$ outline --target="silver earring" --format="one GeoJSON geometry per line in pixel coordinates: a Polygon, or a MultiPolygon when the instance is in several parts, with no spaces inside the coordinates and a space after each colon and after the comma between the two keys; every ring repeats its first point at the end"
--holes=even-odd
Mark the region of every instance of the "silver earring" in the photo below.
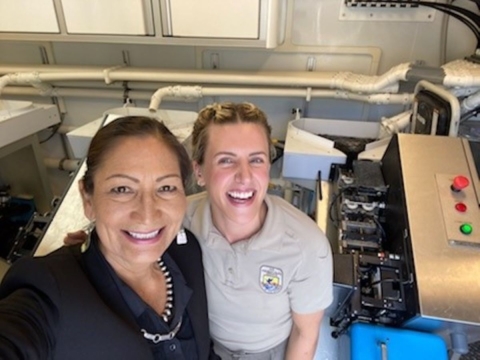
{"type": "Polygon", "coordinates": [[[184,228],[181,228],[178,233],[176,239],[176,240],[177,245],[183,245],[187,243],[187,236],[185,231],[184,228]]]}
{"type": "Polygon", "coordinates": [[[90,245],[91,241],[91,235],[95,227],[95,220],[92,220],[91,222],[82,229],[86,234],[86,238],[85,242],[81,245],[81,252],[83,253],[87,251],[90,245]]]}

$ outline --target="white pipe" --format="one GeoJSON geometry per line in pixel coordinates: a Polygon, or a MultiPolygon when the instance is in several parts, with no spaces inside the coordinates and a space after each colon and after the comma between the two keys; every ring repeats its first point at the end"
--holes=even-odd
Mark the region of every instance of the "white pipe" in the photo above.
{"type": "MultiPolygon", "coordinates": [[[[202,95],[205,96],[262,96],[285,97],[306,97],[306,89],[296,89],[274,88],[238,88],[232,87],[228,88],[216,87],[202,87],[202,95]]],[[[324,90],[333,96],[335,92],[331,90],[324,90]]]]}
{"type": "Polygon", "coordinates": [[[153,113],[157,110],[163,98],[168,96],[168,97],[188,99],[192,99],[199,100],[202,96],[202,88],[199,86],[170,86],[168,87],[164,87],[159,89],[152,95],[149,107],[149,111],[153,113]]]}
{"type": "MultiPolygon", "coordinates": [[[[69,97],[95,98],[110,99],[122,99],[124,91],[119,89],[103,89],[81,88],[65,88],[57,87],[53,88],[51,92],[47,94],[40,94],[36,89],[25,87],[19,87],[9,86],[3,90],[2,94],[20,96],[42,95],[52,97],[52,96],[69,97]]],[[[152,91],[144,91],[130,90],[128,93],[129,98],[137,100],[149,100],[151,97],[152,91]]]]}
{"type": "Polygon", "coordinates": [[[467,87],[465,88],[450,88],[449,90],[452,94],[453,95],[457,97],[457,98],[469,96],[475,93],[480,90],[479,87],[467,87]]]}
{"type": "MultiPolygon", "coordinates": [[[[23,73],[4,75],[8,77],[4,81],[0,81],[0,89],[9,84],[19,84],[19,78],[25,77],[27,81],[41,81],[46,82],[76,80],[102,80],[108,83],[119,81],[132,81],[207,84],[225,84],[267,86],[328,88],[366,93],[391,92],[398,92],[398,81],[404,80],[411,65],[407,63],[396,66],[381,76],[371,76],[346,72],[305,72],[293,71],[289,72],[273,71],[231,71],[209,70],[173,70],[124,67],[115,67],[107,69],[98,68],[91,68],[71,67],[71,72],[66,71],[66,67],[57,67],[53,65],[37,67],[43,72],[23,73]]],[[[13,67],[0,66],[0,74],[13,67]]],[[[22,67],[27,70],[32,67],[22,67]]],[[[21,65],[16,69],[22,69],[21,65]]]]}
{"type": "Polygon", "coordinates": [[[456,60],[442,66],[445,73],[445,77],[443,83],[444,86],[449,87],[480,87],[480,65],[464,60],[456,60]]]}
{"type": "Polygon", "coordinates": [[[316,72],[257,72],[253,73],[245,72],[210,71],[206,70],[200,71],[185,70],[179,71],[158,70],[149,72],[145,71],[120,69],[110,72],[111,81],[134,81],[182,83],[215,84],[227,84],[265,86],[287,86],[331,88],[369,93],[385,91],[398,92],[398,80],[406,80],[406,74],[409,69],[409,64],[402,64],[392,69],[382,76],[369,76],[350,73],[316,72]]]}
{"type": "Polygon", "coordinates": [[[394,134],[404,130],[410,123],[410,120],[412,112],[411,110],[401,113],[390,118],[382,118],[380,125],[378,138],[380,139],[392,136],[394,134]]]}
{"type": "MultiPolygon", "coordinates": [[[[35,83],[37,82],[33,82],[31,85],[38,90],[40,94],[48,94],[52,91],[53,87],[50,85],[46,83],[41,82],[35,83]]],[[[0,88],[0,92],[1,94],[1,90],[0,88]]]]}
{"type": "MultiPolygon", "coordinates": [[[[99,67],[90,67],[47,65],[0,65],[0,74],[20,73],[29,72],[33,73],[38,72],[38,80],[43,81],[92,80],[99,80],[108,82],[117,81],[130,81],[202,84],[224,84],[266,86],[306,87],[321,88],[327,88],[366,93],[391,92],[398,92],[398,81],[406,79],[406,74],[411,66],[407,63],[392,68],[381,76],[370,76],[346,72],[314,72],[246,71],[196,70],[177,70],[125,67],[117,67],[106,69],[99,67]]],[[[441,67],[446,74],[442,84],[447,87],[480,87],[480,65],[464,60],[455,60],[441,67]]],[[[2,82],[0,78],[0,90],[2,82]]]]}
{"type": "MultiPolygon", "coordinates": [[[[390,93],[382,94],[373,94],[367,95],[359,94],[344,92],[336,92],[337,94],[336,98],[351,100],[362,101],[368,103],[380,105],[381,104],[398,104],[407,105],[413,102],[414,95],[406,93],[400,94],[388,94],[390,93]]],[[[312,96],[316,96],[315,92],[312,92],[312,96]]]]}
{"type": "MultiPolygon", "coordinates": [[[[344,91],[326,90],[311,90],[311,98],[338,99],[360,101],[375,104],[396,104],[409,105],[413,100],[413,94],[355,94],[344,91]]],[[[203,96],[258,96],[281,97],[297,97],[304,98],[308,95],[306,89],[261,88],[247,88],[199,87],[203,96]]],[[[91,98],[118,99],[122,99],[123,95],[123,90],[117,89],[110,89],[68,88],[55,87],[49,94],[40,94],[46,96],[76,97],[91,98]]],[[[24,96],[39,95],[38,91],[34,89],[26,87],[16,87],[10,86],[3,89],[3,94],[7,95],[24,96]]],[[[129,98],[135,100],[151,100],[152,92],[148,91],[129,90],[128,94],[129,98]]],[[[166,96],[161,100],[172,101],[197,101],[197,99],[189,98],[177,98],[166,96]]]]}
{"type": "Polygon", "coordinates": [[[368,76],[346,72],[341,72],[337,73],[330,86],[331,88],[342,89],[357,92],[375,93],[376,92],[398,92],[398,81],[402,80],[406,80],[407,73],[410,68],[410,64],[406,63],[395,66],[381,76],[368,76]]]}
{"type": "Polygon", "coordinates": [[[61,159],[53,158],[44,158],[44,163],[47,168],[53,168],[61,170],[69,171],[73,171],[77,170],[77,169],[80,164],[81,160],[77,159],[69,159],[65,158],[61,159]]]}
{"type": "Polygon", "coordinates": [[[43,72],[83,72],[96,71],[104,67],[92,66],[83,66],[61,65],[51,64],[47,65],[43,64],[36,64],[32,65],[26,64],[2,64],[0,67],[0,74],[18,73],[43,72]]]}
{"type": "Polygon", "coordinates": [[[102,80],[104,77],[92,72],[64,73],[44,73],[35,72],[31,73],[16,73],[4,75],[0,79],[0,95],[1,95],[3,88],[10,84],[23,85],[31,85],[42,90],[42,92],[47,92],[49,85],[44,83],[47,82],[61,80],[65,81],[68,80],[102,80]]]}
{"type": "Polygon", "coordinates": [[[1,95],[3,88],[10,84],[29,85],[31,85],[33,81],[34,82],[38,82],[38,80],[34,75],[33,73],[17,73],[13,74],[9,74],[5,75],[0,78],[0,95],[1,95]]]}
{"type": "Polygon", "coordinates": [[[477,92],[470,96],[464,99],[461,103],[461,114],[463,114],[479,106],[480,104],[480,91],[477,91],[477,92]]]}

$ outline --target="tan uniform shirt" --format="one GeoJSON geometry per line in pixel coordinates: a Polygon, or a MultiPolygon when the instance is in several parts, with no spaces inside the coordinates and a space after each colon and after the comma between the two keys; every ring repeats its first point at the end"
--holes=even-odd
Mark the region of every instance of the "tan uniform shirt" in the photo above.
{"type": "Polygon", "coordinates": [[[261,352],[272,348],[288,338],[292,327],[291,311],[302,314],[317,312],[328,307],[333,297],[332,272],[332,258],[330,246],[326,237],[313,220],[280,197],[267,195],[265,200],[268,210],[265,222],[261,230],[249,239],[230,244],[212,224],[210,208],[206,193],[189,196],[189,203],[184,226],[196,235],[202,248],[210,323],[211,337],[232,351],[242,350],[252,352],[261,352]]]}

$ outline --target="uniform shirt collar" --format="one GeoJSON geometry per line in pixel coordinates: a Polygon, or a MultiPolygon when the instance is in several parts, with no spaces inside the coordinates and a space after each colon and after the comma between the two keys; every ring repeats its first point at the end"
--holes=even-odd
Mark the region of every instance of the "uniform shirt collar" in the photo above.
{"type": "MultiPolygon", "coordinates": [[[[281,239],[285,236],[286,228],[282,211],[275,205],[271,195],[266,195],[265,202],[268,208],[264,224],[261,229],[248,240],[242,240],[248,242],[247,249],[267,249],[278,250],[281,243],[281,239]]],[[[203,242],[207,245],[223,246],[217,242],[222,241],[227,247],[229,244],[223,236],[215,227],[212,222],[210,203],[205,192],[196,196],[192,197],[193,201],[197,202],[194,210],[189,215],[190,219],[190,223],[185,225],[199,238],[199,241],[203,242]]]]}

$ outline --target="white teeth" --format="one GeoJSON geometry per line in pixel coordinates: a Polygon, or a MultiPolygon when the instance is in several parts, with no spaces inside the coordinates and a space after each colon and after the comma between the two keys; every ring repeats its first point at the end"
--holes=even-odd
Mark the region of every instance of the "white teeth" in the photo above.
{"type": "Polygon", "coordinates": [[[254,192],[253,191],[243,192],[234,191],[232,192],[228,192],[228,195],[234,198],[239,199],[243,199],[241,200],[247,199],[252,197],[254,192]]]}
{"type": "Polygon", "coordinates": [[[128,232],[129,235],[137,239],[142,239],[142,240],[146,239],[150,239],[155,237],[159,232],[159,230],[154,231],[149,233],[146,233],[128,232]]]}

